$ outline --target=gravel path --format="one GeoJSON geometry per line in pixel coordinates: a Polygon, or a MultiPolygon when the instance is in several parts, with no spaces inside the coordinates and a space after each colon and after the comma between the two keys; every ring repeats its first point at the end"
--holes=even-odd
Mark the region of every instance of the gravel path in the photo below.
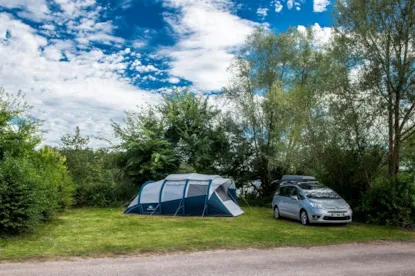
{"type": "Polygon", "coordinates": [[[236,275],[240,276],[249,275],[305,275],[309,276],[318,275],[363,275],[367,276],[374,275],[415,275],[415,242],[403,243],[390,242],[386,243],[358,244],[339,245],[305,248],[280,248],[268,250],[257,250],[253,249],[229,251],[223,250],[192,253],[187,254],[183,253],[177,254],[114,258],[80,259],[69,261],[55,261],[28,263],[8,263],[0,264],[0,276],[20,275],[24,276],[39,275],[45,276],[54,275],[82,276],[91,275],[111,276],[116,275],[167,275],[171,276],[180,275],[236,275]]]}

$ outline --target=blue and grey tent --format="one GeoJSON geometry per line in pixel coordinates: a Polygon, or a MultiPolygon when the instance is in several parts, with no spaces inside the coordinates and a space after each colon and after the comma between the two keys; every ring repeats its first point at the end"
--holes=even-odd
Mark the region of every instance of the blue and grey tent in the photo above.
{"type": "Polygon", "coordinates": [[[189,174],[174,174],[167,176],[164,180],[146,182],[142,185],[138,194],[130,204],[124,213],[129,214],[133,213],[138,214],[146,214],[151,215],[155,214],[164,215],[185,215],[208,216],[239,216],[243,213],[236,200],[236,188],[232,179],[228,179],[215,175],[189,174]]]}

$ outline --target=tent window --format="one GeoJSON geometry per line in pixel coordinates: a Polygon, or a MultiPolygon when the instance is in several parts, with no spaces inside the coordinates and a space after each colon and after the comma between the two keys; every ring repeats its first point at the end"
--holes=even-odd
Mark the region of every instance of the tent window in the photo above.
{"type": "Polygon", "coordinates": [[[224,202],[230,200],[230,198],[224,188],[223,186],[224,185],[220,186],[216,189],[216,192],[218,195],[224,202]]]}
{"type": "Polygon", "coordinates": [[[184,184],[178,184],[180,185],[166,183],[165,187],[164,187],[162,199],[163,202],[168,201],[182,199],[184,184]]]}
{"type": "Polygon", "coordinates": [[[193,197],[198,196],[205,195],[207,194],[207,190],[208,186],[206,185],[204,185],[190,184],[188,189],[187,196],[188,197],[193,197]]]}

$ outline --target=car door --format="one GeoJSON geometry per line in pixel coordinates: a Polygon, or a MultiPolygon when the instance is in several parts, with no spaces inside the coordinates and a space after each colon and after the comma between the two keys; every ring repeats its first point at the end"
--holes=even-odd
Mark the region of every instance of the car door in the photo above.
{"type": "Polygon", "coordinates": [[[287,197],[286,196],[287,201],[287,205],[286,203],[287,209],[287,215],[295,219],[299,219],[300,203],[300,199],[299,190],[295,187],[289,187],[289,193],[287,197]],[[292,198],[294,195],[297,199],[292,198]]]}
{"type": "Polygon", "coordinates": [[[281,187],[280,190],[279,195],[277,195],[277,198],[276,203],[279,209],[281,217],[282,216],[288,216],[287,203],[288,187],[281,187]]]}

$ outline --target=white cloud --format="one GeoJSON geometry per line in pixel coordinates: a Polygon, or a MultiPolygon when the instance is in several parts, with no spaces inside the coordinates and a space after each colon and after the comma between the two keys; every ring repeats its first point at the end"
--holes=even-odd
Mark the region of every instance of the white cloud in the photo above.
{"type": "Polygon", "coordinates": [[[259,17],[263,20],[267,17],[268,13],[268,8],[258,8],[256,13],[258,16],[259,17]]]}
{"type": "Polygon", "coordinates": [[[282,1],[276,1],[275,4],[275,12],[279,13],[280,12],[283,10],[283,6],[281,2],[282,1]]]}
{"type": "MultiPolygon", "coordinates": [[[[97,135],[113,140],[110,119],[121,121],[124,109],[134,109],[139,106],[157,103],[162,98],[159,94],[139,89],[130,84],[131,79],[124,77],[124,72],[138,56],[130,50],[124,49],[108,54],[97,48],[91,47],[84,50],[75,47],[72,41],[57,39],[49,39],[38,34],[35,29],[6,13],[0,13],[0,58],[1,62],[0,71],[1,84],[8,92],[13,93],[21,90],[26,93],[26,101],[34,107],[31,112],[33,116],[44,121],[43,129],[46,143],[56,145],[63,134],[73,131],[74,127],[78,125],[85,135],[97,135]],[[59,60],[65,57],[65,61],[59,60]],[[135,58],[126,58],[130,56],[135,58]]],[[[103,146],[102,142],[95,141],[94,146],[103,146]]],[[[154,68],[148,65],[151,70],[154,68]]]]}
{"type": "Polygon", "coordinates": [[[287,3],[287,7],[288,9],[292,9],[292,8],[294,4],[294,0],[288,0],[287,3]]]}
{"type": "Polygon", "coordinates": [[[333,29],[329,27],[322,27],[317,23],[315,23],[312,27],[313,34],[314,36],[314,40],[321,46],[327,45],[332,39],[333,37],[333,29]]]}
{"type": "Polygon", "coordinates": [[[301,33],[305,34],[307,32],[307,28],[306,27],[302,25],[298,25],[297,28],[297,30],[301,33]]]}
{"type": "MultiPolygon", "coordinates": [[[[315,24],[311,26],[311,29],[313,37],[313,41],[314,45],[315,45],[322,48],[326,45],[332,40],[333,36],[333,29],[329,27],[322,27],[317,23],[315,23],[315,24]]],[[[305,34],[307,32],[307,28],[306,27],[302,25],[297,25],[297,30],[301,33],[305,34]]]]}
{"type": "Polygon", "coordinates": [[[47,4],[45,0],[0,0],[0,6],[10,9],[19,9],[19,16],[30,19],[36,21],[40,21],[47,18],[50,11],[47,4]]]}
{"type": "Polygon", "coordinates": [[[170,77],[169,79],[168,77],[168,82],[173,83],[171,84],[176,84],[180,82],[180,78],[174,77],[170,77]]]}
{"type": "Polygon", "coordinates": [[[314,0],[313,5],[313,11],[318,13],[319,12],[323,12],[327,10],[327,6],[330,5],[330,0],[314,0]]]}
{"type": "Polygon", "coordinates": [[[157,72],[161,71],[160,70],[152,65],[151,64],[149,65],[139,65],[135,67],[135,70],[139,72],[140,73],[157,72]]]}
{"type": "Polygon", "coordinates": [[[181,12],[177,14],[169,14],[165,15],[165,19],[179,38],[175,46],[161,50],[160,54],[171,58],[169,73],[176,76],[186,79],[192,82],[196,89],[205,91],[221,89],[228,81],[228,77],[227,68],[234,56],[233,51],[244,44],[246,38],[253,30],[255,23],[240,18],[229,11],[231,5],[230,1],[221,0],[199,1],[178,0],[174,1],[168,1],[164,4],[171,8],[178,8],[181,12]]]}

